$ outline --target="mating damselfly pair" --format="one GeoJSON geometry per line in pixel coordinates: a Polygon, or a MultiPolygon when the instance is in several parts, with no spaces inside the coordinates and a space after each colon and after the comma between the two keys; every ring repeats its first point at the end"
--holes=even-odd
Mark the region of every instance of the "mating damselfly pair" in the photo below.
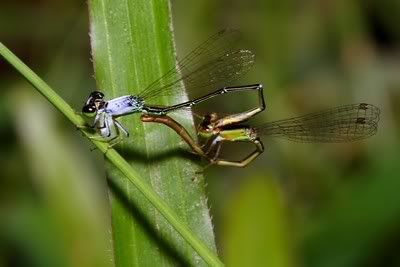
{"type": "Polygon", "coordinates": [[[166,125],[176,131],[194,152],[208,160],[213,164],[244,167],[265,150],[259,136],[266,135],[280,137],[299,142],[350,142],[368,137],[376,133],[380,110],[371,104],[360,103],[342,106],[298,117],[266,123],[258,126],[248,126],[241,124],[265,109],[265,105],[262,84],[223,87],[248,71],[254,63],[254,54],[248,50],[232,48],[238,39],[239,33],[234,30],[223,30],[212,36],[177,63],[177,65],[151,84],[137,95],[128,95],[106,100],[103,93],[95,91],[90,94],[82,110],[84,114],[95,118],[92,127],[99,131],[100,136],[95,136],[91,138],[109,142],[111,146],[119,142],[124,135],[128,137],[128,132],[116,118],[135,113],[142,113],[141,120],[145,122],[155,122],[166,125]],[[198,142],[188,134],[185,128],[166,114],[182,109],[189,108],[202,102],[223,94],[244,91],[254,91],[258,93],[259,105],[249,110],[220,118],[217,113],[211,112],[205,115],[197,128],[199,137],[203,142],[198,142]],[[189,101],[169,106],[161,106],[151,103],[155,98],[179,92],[182,82],[188,91],[213,88],[212,92],[189,101]],[[219,157],[222,144],[226,141],[237,142],[252,142],[256,148],[253,152],[243,159],[238,161],[224,160],[219,157]]]}

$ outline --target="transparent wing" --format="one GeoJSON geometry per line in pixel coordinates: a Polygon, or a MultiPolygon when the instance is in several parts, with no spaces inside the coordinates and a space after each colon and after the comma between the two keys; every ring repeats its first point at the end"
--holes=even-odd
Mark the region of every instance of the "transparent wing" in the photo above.
{"type": "Polygon", "coordinates": [[[361,103],[336,107],[331,109],[298,117],[272,122],[257,127],[257,132],[261,135],[266,135],[279,137],[299,142],[312,142],[331,143],[350,142],[368,137],[376,133],[379,119],[380,109],[370,104],[361,103]]]}
{"type": "Polygon", "coordinates": [[[146,101],[159,96],[163,96],[178,92],[183,89],[181,88],[183,82],[188,92],[199,90],[204,90],[209,87],[213,86],[215,90],[220,88],[221,85],[227,86],[229,83],[245,73],[251,68],[254,62],[254,56],[252,52],[247,50],[236,50],[232,48],[236,44],[240,34],[237,30],[223,30],[212,36],[207,40],[196,48],[185,57],[177,63],[177,65],[151,84],[138,95],[146,101]]]}

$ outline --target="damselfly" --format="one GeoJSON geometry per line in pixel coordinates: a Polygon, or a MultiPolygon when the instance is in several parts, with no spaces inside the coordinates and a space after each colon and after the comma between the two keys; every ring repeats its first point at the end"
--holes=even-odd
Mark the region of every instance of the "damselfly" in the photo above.
{"type": "Polygon", "coordinates": [[[198,136],[203,142],[197,143],[190,135],[185,128],[173,119],[168,116],[162,116],[142,115],[140,119],[144,122],[154,122],[163,124],[169,127],[179,134],[184,141],[189,145],[194,152],[210,161],[210,164],[214,164],[228,166],[243,167],[247,165],[260,155],[264,151],[264,147],[260,137],[265,136],[278,137],[298,142],[321,143],[339,143],[355,141],[366,138],[376,133],[380,112],[379,108],[373,105],[364,103],[360,103],[341,106],[297,117],[270,122],[256,126],[251,126],[240,124],[254,115],[247,112],[241,113],[219,118],[216,113],[210,113],[205,116],[198,127],[198,136]],[[221,147],[224,142],[248,142],[254,144],[255,150],[241,160],[227,160],[220,158],[221,147]]]}
{"type": "Polygon", "coordinates": [[[245,91],[258,91],[261,99],[263,98],[262,93],[263,88],[260,84],[245,86],[223,87],[222,84],[226,85],[248,71],[254,62],[254,56],[252,52],[248,50],[236,50],[232,47],[236,42],[238,38],[238,32],[234,30],[223,30],[212,36],[177,63],[177,66],[171,69],[164,75],[152,83],[140,93],[136,95],[126,95],[109,100],[105,100],[103,92],[95,91],[90,94],[82,110],[83,114],[89,117],[94,117],[94,121],[92,127],[97,129],[102,137],[98,140],[111,141],[121,136],[121,133],[128,137],[128,132],[116,118],[134,113],[140,113],[152,115],[164,115],[170,112],[185,108],[189,108],[199,103],[219,95],[232,92],[245,91]],[[156,98],[178,92],[181,88],[182,83],[185,84],[187,91],[202,89],[213,87],[215,91],[186,102],[168,106],[153,105],[149,103],[156,98]]]}

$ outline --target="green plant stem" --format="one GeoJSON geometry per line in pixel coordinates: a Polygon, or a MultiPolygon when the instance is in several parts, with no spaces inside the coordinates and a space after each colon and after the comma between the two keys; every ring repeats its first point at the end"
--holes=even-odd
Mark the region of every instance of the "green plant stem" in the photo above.
{"type": "MultiPolygon", "coordinates": [[[[181,222],[175,212],[164,203],[164,202],[154,191],[120,155],[116,150],[109,148],[107,143],[97,141],[89,139],[100,151],[104,153],[106,158],[127,177],[130,182],[135,185],[138,189],[146,198],[163,216],[169,223],[193,248],[210,266],[223,266],[223,264],[214,253],[197,238],[184,223],[181,222]]],[[[4,45],[0,42],[0,54],[8,62],[19,72],[52,104],[63,114],[77,127],[84,125],[85,120],[76,112],[53,90],[36,74],[27,66],[4,45]]],[[[90,134],[81,130],[86,137],[90,137],[90,134]]]]}

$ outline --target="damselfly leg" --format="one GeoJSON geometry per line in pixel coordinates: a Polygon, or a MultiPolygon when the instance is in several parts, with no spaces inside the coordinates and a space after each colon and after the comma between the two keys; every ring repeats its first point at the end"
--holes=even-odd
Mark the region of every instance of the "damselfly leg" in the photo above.
{"type": "Polygon", "coordinates": [[[115,119],[111,116],[105,113],[101,113],[97,115],[95,121],[95,125],[97,125],[97,129],[101,132],[99,136],[90,136],[89,138],[93,140],[104,142],[108,142],[109,144],[108,148],[111,148],[123,140],[123,136],[128,137],[129,135],[128,131],[115,119]]]}
{"type": "Polygon", "coordinates": [[[184,127],[172,118],[166,115],[162,116],[142,115],[140,119],[144,122],[151,122],[160,123],[165,125],[173,130],[187,143],[194,153],[208,160],[209,164],[205,168],[213,164],[225,166],[244,167],[247,165],[260,155],[264,150],[262,142],[257,138],[251,137],[251,132],[245,133],[246,129],[238,129],[238,133],[229,132],[226,130],[210,136],[209,139],[213,139],[211,143],[205,147],[195,141],[184,127]],[[256,148],[255,150],[241,160],[227,160],[219,158],[222,145],[223,142],[229,142],[248,142],[254,144],[256,148]],[[227,138],[227,136],[232,135],[233,136],[239,134],[239,138],[227,138]]]}

